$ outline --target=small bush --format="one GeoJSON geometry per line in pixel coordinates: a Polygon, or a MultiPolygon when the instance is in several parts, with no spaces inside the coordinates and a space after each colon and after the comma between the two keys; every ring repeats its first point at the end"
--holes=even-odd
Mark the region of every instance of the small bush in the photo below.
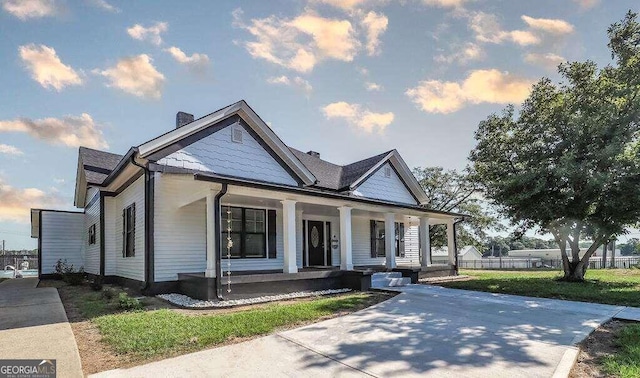
{"type": "Polygon", "coordinates": [[[101,291],[103,287],[102,281],[102,277],[98,276],[93,279],[93,280],[90,284],[90,288],[95,291],[101,291]]]}
{"type": "Polygon", "coordinates": [[[111,300],[116,296],[116,292],[114,289],[110,288],[105,288],[102,292],[102,298],[110,301],[111,300]]]}
{"type": "Polygon", "coordinates": [[[54,266],[56,275],[60,278],[65,282],[73,286],[76,286],[82,284],[84,280],[84,271],[82,265],[77,271],[73,264],[68,264],[66,259],[63,260],[59,259],[54,266]]]}
{"type": "Polygon", "coordinates": [[[126,310],[137,310],[142,308],[142,305],[138,299],[130,297],[127,293],[121,292],[118,297],[118,301],[119,305],[120,308],[126,310]]]}

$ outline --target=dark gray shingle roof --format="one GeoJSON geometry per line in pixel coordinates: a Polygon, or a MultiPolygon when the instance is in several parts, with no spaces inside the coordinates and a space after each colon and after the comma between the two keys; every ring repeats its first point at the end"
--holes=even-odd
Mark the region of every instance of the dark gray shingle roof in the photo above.
{"type": "Polygon", "coordinates": [[[84,147],[80,147],[79,152],[79,160],[83,167],[86,179],[89,184],[93,184],[100,185],[116,166],[122,158],[122,155],[115,154],[107,152],[84,147]]]}

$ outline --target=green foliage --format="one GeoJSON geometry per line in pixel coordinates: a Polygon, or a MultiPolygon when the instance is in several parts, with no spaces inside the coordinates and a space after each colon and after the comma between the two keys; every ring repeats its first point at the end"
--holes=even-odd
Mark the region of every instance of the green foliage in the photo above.
{"type": "Polygon", "coordinates": [[[640,377],[640,325],[636,324],[631,324],[622,329],[616,337],[616,343],[619,349],[615,355],[604,357],[602,364],[605,372],[613,376],[624,378],[640,377]]]}
{"type": "Polygon", "coordinates": [[[94,319],[102,335],[104,341],[113,347],[117,353],[131,354],[140,357],[148,357],[188,350],[193,350],[222,343],[233,338],[246,337],[270,333],[277,328],[318,319],[334,313],[359,307],[368,300],[369,294],[353,294],[334,298],[327,298],[291,304],[276,304],[261,308],[227,314],[194,316],[166,310],[109,315],[94,319]]]}
{"type": "Polygon", "coordinates": [[[461,274],[472,276],[473,280],[443,283],[442,286],[461,289],[538,297],[627,306],[640,306],[640,269],[601,269],[599,270],[589,270],[586,274],[586,279],[583,283],[567,282],[557,279],[562,277],[560,271],[492,271],[470,270],[462,271],[461,274]]]}
{"type": "Polygon", "coordinates": [[[56,263],[54,267],[56,275],[65,282],[73,286],[79,285],[83,283],[85,274],[84,273],[83,267],[76,269],[73,264],[68,264],[66,259],[59,259],[56,263]]]}
{"type": "Polygon", "coordinates": [[[118,296],[118,304],[121,309],[126,310],[138,310],[142,308],[142,305],[138,299],[131,297],[126,293],[124,292],[120,292],[118,296]]]}
{"type": "MultiPolygon", "coordinates": [[[[481,195],[479,185],[473,180],[469,171],[459,172],[455,170],[446,170],[441,167],[428,167],[424,168],[415,168],[413,172],[430,200],[428,207],[435,210],[455,212],[470,215],[469,219],[462,223],[457,230],[458,247],[463,247],[467,245],[472,245],[481,250],[487,235],[487,230],[501,230],[503,226],[499,222],[497,218],[481,195]]],[[[430,226],[431,246],[437,248],[446,245],[446,227],[439,225],[430,226]]]]}
{"type": "Polygon", "coordinates": [[[557,243],[553,240],[546,240],[538,238],[526,236],[523,235],[519,237],[511,236],[505,237],[499,236],[487,238],[485,243],[480,251],[484,254],[496,256],[503,255],[507,255],[509,250],[524,249],[552,249],[557,248],[557,243]]]}
{"type": "Polygon", "coordinates": [[[637,238],[630,238],[627,243],[619,244],[618,247],[620,248],[621,252],[622,255],[627,256],[632,255],[636,255],[640,254],[640,240],[637,238]]]}
{"type": "Polygon", "coordinates": [[[623,21],[612,25],[608,32],[612,54],[616,63],[599,70],[594,62],[574,62],[561,65],[559,71],[565,81],[556,85],[545,77],[537,83],[517,115],[513,106],[507,107],[501,115],[494,114],[481,122],[475,136],[478,143],[470,156],[478,180],[482,183],[486,196],[492,200],[502,214],[521,227],[521,231],[534,227],[553,234],[557,243],[562,250],[569,244],[573,260],[569,262],[565,254],[565,278],[582,279],[588,258],[597,247],[624,233],[626,228],[637,224],[640,218],[640,78],[639,26],[635,14],[630,12],[623,21]],[[582,260],[578,255],[580,240],[589,237],[593,242],[582,260]]]}
{"type": "Polygon", "coordinates": [[[101,294],[102,298],[109,301],[113,299],[116,295],[117,293],[114,289],[110,288],[105,288],[102,292],[101,294]]]}

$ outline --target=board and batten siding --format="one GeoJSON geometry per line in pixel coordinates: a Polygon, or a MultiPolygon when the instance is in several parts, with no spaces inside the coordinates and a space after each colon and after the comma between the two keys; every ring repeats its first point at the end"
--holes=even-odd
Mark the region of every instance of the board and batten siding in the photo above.
{"type": "Polygon", "coordinates": [[[159,160],[157,164],[172,166],[245,178],[254,179],[267,182],[296,186],[297,182],[267,150],[242,126],[235,124],[226,127],[159,160]],[[241,142],[234,142],[231,135],[236,130],[242,133],[241,142]]]}
{"type": "Polygon", "coordinates": [[[85,207],[84,226],[84,268],[85,272],[97,275],[100,275],[100,240],[102,237],[100,230],[100,208],[99,191],[93,191],[94,195],[89,200],[90,203],[95,197],[95,201],[89,206],[85,207]],[[89,228],[94,224],[96,235],[94,244],[89,244],[89,228]]]}
{"type": "MultiPolygon", "coordinates": [[[[378,266],[385,265],[386,261],[385,257],[371,258],[371,241],[370,218],[360,217],[352,217],[352,242],[353,264],[356,266],[378,266]]],[[[420,265],[419,256],[419,248],[418,225],[412,225],[405,221],[405,258],[396,257],[396,265],[412,265],[416,266],[420,265]]]]}
{"type": "Polygon", "coordinates": [[[115,275],[139,281],[144,281],[145,235],[145,191],[144,176],[142,176],[134,182],[119,194],[115,198],[115,212],[114,216],[115,230],[115,275]],[[122,249],[123,247],[123,219],[122,214],[124,209],[134,203],[136,204],[135,217],[135,249],[133,257],[123,257],[122,249]]]}
{"type": "Polygon", "coordinates": [[[388,163],[383,165],[361,184],[355,189],[354,194],[364,197],[406,204],[416,205],[417,203],[411,193],[406,187],[401,179],[388,163]],[[384,174],[390,170],[389,178],[384,174]]]}
{"type": "Polygon", "coordinates": [[[40,215],[41,219],[40,235],[41,259],[41,274],[50,274],[55,273],[55,266],[58,260],[66,260],[68,265],[72,265],[76,270],[84,266],[83,253],[85,242],[84,213],[79,213],[48,211],[41,211],[40,215]]]}

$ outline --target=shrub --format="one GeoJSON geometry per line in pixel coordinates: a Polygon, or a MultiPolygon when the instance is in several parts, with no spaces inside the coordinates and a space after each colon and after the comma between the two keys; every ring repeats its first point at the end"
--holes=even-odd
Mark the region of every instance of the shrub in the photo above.
{"type": "Polygon", "coordinates": [[[139,300],[135,298],[130,297],[127,293],[121,292],[118,297],[119,306],[121,309],[128,310],[137,310],[142,308],[142,306],[139,300]]]}
{"type": "Polygon", "coordinates": [[[105,288],[102,292],[102,298],[110,301],[111,300],[116,296],[116,292],[114,289],[110,288],[105,288]]]}
{"type": "Polygon", "coordinates": [[[103,287],[102,281],[102,277],[98,276],[93,279],[93,280],[90,284],[91,289],[95,291],[101,291],[103,287]]]}
{"type": "Polygon", "coordinates": [[[82,284],[84,279],[84,271],[82,266],[76,270],[73,264],[68,264],[66,259],[63,260],[59,259],[54,266],[56,275],[60,278],[65,282],[73,286],[76,286],[82,284]]]}

